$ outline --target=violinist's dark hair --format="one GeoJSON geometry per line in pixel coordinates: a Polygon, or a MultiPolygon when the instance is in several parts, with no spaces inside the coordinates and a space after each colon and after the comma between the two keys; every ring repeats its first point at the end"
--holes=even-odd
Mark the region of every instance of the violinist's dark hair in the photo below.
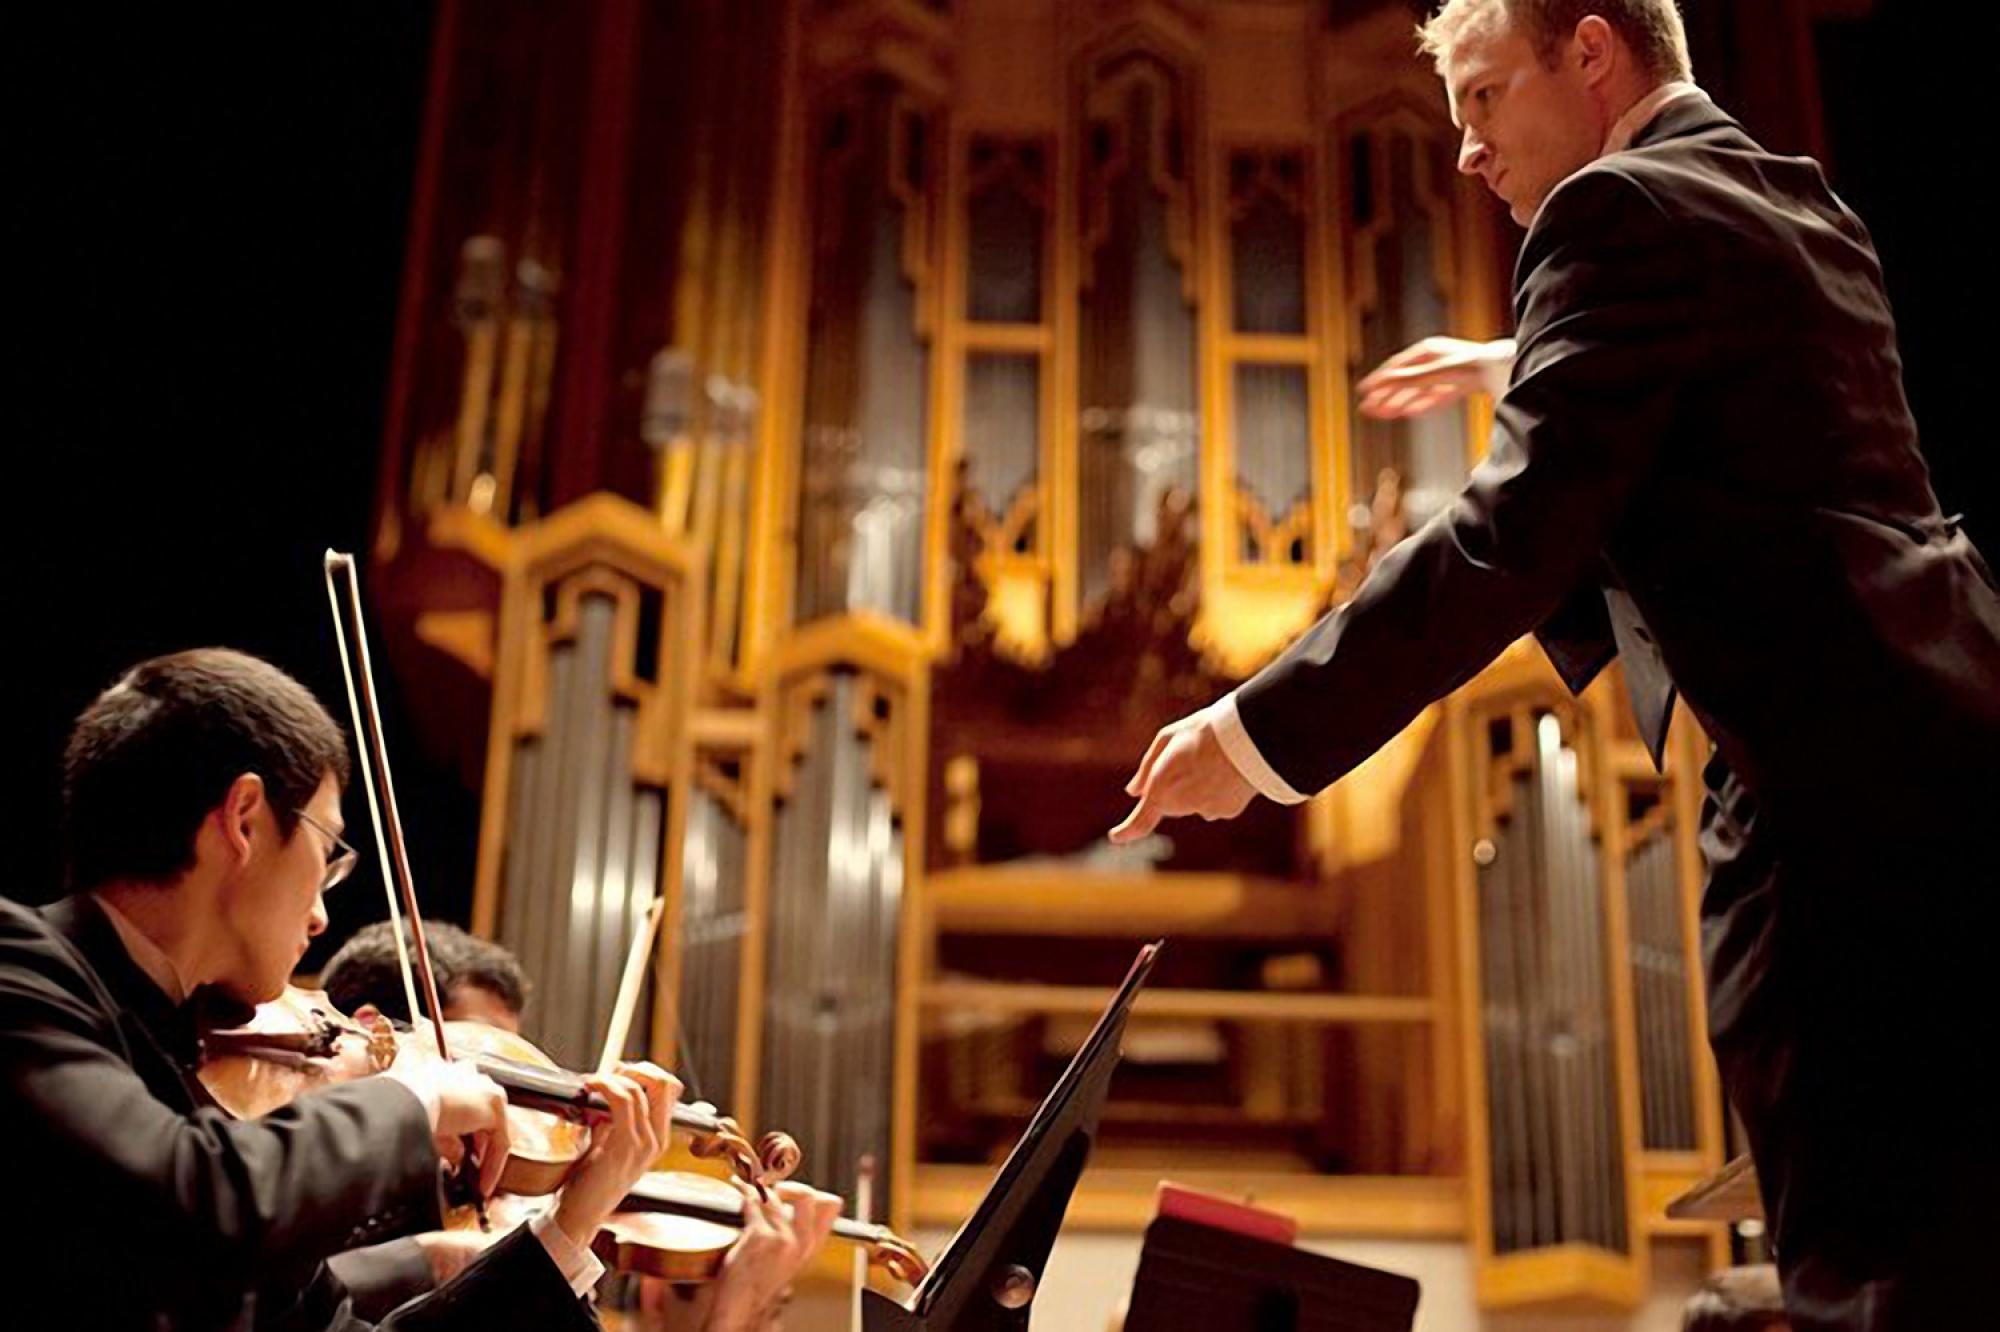
{"type": "MultiPolygon", "coordinates": [[[[383,920],[357,930],[328,961],[318,980],[335,1009],[350,1014],[368,1003],[393,1020],[408,1021],[407,1005],[391,923],[383,920]]],[[[473,984],[491,991],[517,1015],[525,1010],[530,984],[518,959],[504,947],[447,922],[425,920],[425,933],[442,1002],[449,1008],[459,987],[473,984]]],[[[405,946],[411,946],[407,923],[404,927],[405,946]]]]}
{"type": "Polygon", "coordinates": [[[451,950],[451,977],[449,989],[453,994],[464,985],[477,985],[494,993],[507,1008],[517,1015],[525,1011],[532,987],[522,965],[512,952],[500,944],[452,927],[458,938],[451,950]]]}
{"type": "Polygon", "coordinates": [[[154,658],[132,668],[82,712],[70,734],[63,761],[64,816],[69,886],[79,892],[121,880],[164,884],[193,866],[195,836],[204,818],[221,803],[234,780],[249,772],[260,776],[278,828],[288,838],[296,831],[297,813],[329,774],[344,787],[350,770],[344,734],[308,689],[273,665],[232,649],[206,648],[154,658]]]}

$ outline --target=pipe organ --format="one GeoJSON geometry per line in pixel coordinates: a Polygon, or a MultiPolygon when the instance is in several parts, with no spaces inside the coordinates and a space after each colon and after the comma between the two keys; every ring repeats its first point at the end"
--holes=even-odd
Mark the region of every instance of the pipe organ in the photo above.
{"type": "Polygon", "coordinates": [[[1672,809],[1657,786],[1642,777],[1626,786],[1633,817],[1627,842],[1625,873],[1629,938],[1628,961],[1635,1014],[1644,1147],[1650,1151],[1691,1152],[1701,1145],[1696,1099],[1702,1094],[1691,1075],[1690,1010],[1698,981],[1687,944],[1683,914],[1682,848],[1675,843],[1672,809]]]}
{"type": "Polygon", "coordinates": [[[1613,1021],[1599,847],[1591,825],[1590,790],[1580,778],[1579,750],[1566,740],[1559,712],[1522,710],[1489,721],[1483,837],[1473,846],[1478,875],[1482,1035],[1487,1071],[1495,1250],[1503,1254],[1574,1242],[1622,1252],[1627,1247],[1625,1160],[1611,1032],[1613,1021]]]}
{"type": "MultiPolygon", "coordinates": [[[[817,1175],[825,1187],[851,1192],[864,1156],[887,1166],[876,1174],[893,1196],[902,1183],[891,1147],[904,945],[910,924],[907,900],[913,728],[922,724],[922,687],[905,667],[882,674],[839,656],[812,654],[794,659],[778,686],[774,709],[779,728],[771,792],[772,871],[768,886],[758,1111],[768,1122],[796,1124],[803,1139],[819,1144],[824,1162],[817,1175]]],[[[896,636],[885,636],[891,654],[902,646],[896,636]]]]}
{"type": "MultiPolygon", "coordinates": [[[[1348,374],[1357,378],[1417,338],[1454,326],[1451,298],[1457,283],[1451,205],[1455,144],[1437,133],[1434,121],[1422,108],[1390,101],[1350,112],[1336,138],[1348,215],[1346,263],[1353,288],[1348,374]]],[[[1467,416],[1463,409],[1445,409],[1414,418],[1383,422],[1352,414],[1351,494],[1370,494],[1385,473],[1394,474],[1403,496],[1403,521],[1417,526],[1450,501],[1462,478],[1467,416]]],[[[1350,520],[1366,526],[1365,509],[1350,520]]]]}
{"type": "Polygon", "coordinates": [[[749,941],[749,873],[750,793],[742,754],[697,748],[684,842],[677,951],[681,972],[678,996],[682,1075],[694,1094],[723,1106],[737,1104],[745,958],[749,941]]]}
{"type": "Polygon", "coordinates": [[[1651,1245],[1722,1242],[1661,1215],[1662,1200],[1722,1161],[1721,1105],[1704,1039],[1696,947],[1698,736],[1684,722],[1657,772],[1633,733],[1614,671],[1575,700],[1522,642],[1327,794],[1113,850],[1101,835],[1127,811],[1122,786],[1157,727],[1216,698],[1357,586],[1378,554],[1446,504],[1483,448],[1489,403],[1395,424],[1360,417],[1354,381],[1414,338],[1502,334],[1513,234],[1453,165],[1456,137],[1401,0],[938,0],[598,0],[572,7],[442,4],[374,554],[398,669],[447,681],[419,739],[460,751],[484,795],[473,924],[517,951],[536,984],[527,1030],[561,1059],[594,1059],[621,959],[656,894],[668,904],[634,1048],[648,1051],[749,1127],[796,1134],[812,1181],[845,1190],[874,1156],[897,1225],[959,1220],[1141,936],[1176,940],[1137,1009],[1074,1220],[1140,1223],[1160,1175],[1257,1195],[1315,1230],[1462,1239],[1488,1304],[1631,1303],[1643,1295],[1651,1245]]]}
{"type": "Polygon", "coordinates": [[[931,114],[904,88],[884,75],[867,74],[827,95],[815,118],[813,192],[809,204],[813,238],[806,315],[805,391],[799,447],[799,496],[795,616],[800,621],[865,609],[912,621],[921,615],[922,539],[929,439],[929,190],[935,136],[931,114]]]}
{"type": "Polygon", "coordinates": [[[1085,176],[1078,307],[1080,400],[1078,575],[1084,605],[1103,597],[1115,553],[1154,543],[1159,505],[1169,490],[1198,491],[1197,330],[1190,248],[1193,242],[1186,80],[1164,61],[1144,50],[1113,53],[1089,72],[1085,96],[1085,176]]]}
{"type": "MultiPolygon", "coordinates": [[[[518,955],[541,997],[524,1024],[529,1036],[568,1067],[596,1067],[626,954],[657,897],[686,908],[687,875],[673,873],[683,846],[690,758],[686,737],[693,671],[675,647],[692,639],[699,593],[685,552],[632,514],[591,501],[538,526],[508,553],[487,778],[488,815],[507,832],[481,849],[481,926],[518,955]]],[[[675,1008],[670,990],[657,990],[654,1006],[663,1014],[675,1008]]],[[[696,921],[708,899],[696,898],[696,921]]]]}

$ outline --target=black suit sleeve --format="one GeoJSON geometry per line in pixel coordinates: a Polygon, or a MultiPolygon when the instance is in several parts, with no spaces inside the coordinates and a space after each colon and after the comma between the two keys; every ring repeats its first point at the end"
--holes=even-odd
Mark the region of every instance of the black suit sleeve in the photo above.
{"type": "Polygon", "coordinates": [[[332,1255],[326,1263],[351,1297],[353,1313],[363,1319],[378,1320],[397,1307],[435,1288],[436,1282],[429,1259],[416,1239],[408,1237],[332,1255]]]}
{"type": "Polygon", "coordinates": [[[260,1305],[259,1327],[281,1332],[496,1332],[500,1329],[533,1329],[537,1332],[589,1332],[600,1325],[588,1301],[578,1298],[529,1227],[524,1224],[497,1242],[453,1280],[373,1321],[328,1266],[322,1266],[290,1305],[280,1308],[268,1295],[260,1305]]]}
{"type": "MultiPolygon", "coordinates": [[[[1512,641],[1569,607],[1631,497],[1655,466],[1672,419],[1676,387],[1688,377],[1702,345],[1699,257],[1647,191],[1614,168],[1588,168],[1552,193],[1524,244],[1517,304],[1518,351],[1513,382],[1497,406],[1491,450],[1452,506],[1386,554],[1350,602],[1324,618],[1238,691],[1239,716],[1267,762],[1298,791],[1318,791],[1348,771],[1409,723],[1421,709],[1470,678],[1512,641]]],[[[1579,673],[1602,666],[1601,658],[1578,661],[1579,673]]]]}
{"type": "Polygon", "coordinates": [[[94,1233],[112,1216],[128,1242],[120,1245],[117,1279],[159,1293],[162,1308],[230,1285],[247,1290],[286,1272],[309,1273],[330,1253],[438,1225],[437,1157],[426,1115],[407,1089],[376,1078],[315,1092],[255,1122],[237,1122],[212,1108],[186,1115],[157,1099],[126,1059],[117,1027],[88,995],[88,983],[51,951],[23,938],[0,939],[0,1133],[23,1154],[39,1225],[68,1236],[94,1233]]]}
{"type": "Polygon", "coordinates": [[[541,1243],[524,1224],[478,1257],[466,1270],[428,1296],[402,1307],[380,1324],[381,1332],[487,1332],[491,1329],[517,1327],[559,1332],[597,1328],[598,1321],[588,1302],[577,1297],[541,1243]]]}

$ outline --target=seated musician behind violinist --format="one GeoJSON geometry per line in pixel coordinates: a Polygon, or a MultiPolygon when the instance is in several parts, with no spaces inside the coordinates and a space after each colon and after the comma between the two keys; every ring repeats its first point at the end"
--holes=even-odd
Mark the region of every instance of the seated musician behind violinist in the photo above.
{"type": "MultiPolygon", "coordinates": [[[[825,1244],[841,1200],[792,1181],[777,1185],[774,1201],[748,1198],[754,1224],[729,1253],[712,1292],[704,1292],[710,1327],[771,1327],[784,1291],[825,1244]]],[[[426,918],[424,930],[445,1019],[479,1021],[518,1034],[532,985],[515,954],[503,946],[454,925],[426,918]]],[[[429,1233],[337,1255],[330,1264],[356,1293],[356,1302],[388,1309],[452,1276],[485,1247],[490,1238],[475,1231],[454,1230],[429,1233]]],[[[357,930],[328,960],[318,979],[334,1008],[365,1023],[378,1014],[399,1022],[408,1020],[401,965],[391,922],[379,921],[357,930]]],[[[640,1278],[647,1308],[665,1308],[669,1300],[654,1277],[640,1278]]]]}
{"type": "MultiPolygon", "coordinates": [[[[329,1258],[329,1265],[352,1294],[357,1314],[376,1317],[456,1276],[497,1237],[474,1230],[436,1230],[347,1251],[329,1258]]],[[[513,953],[449,923],[426,918],[424,934],[446,1020],[475,1020],[518,1033],[529,987],[524,973],[513,953]]],[[[334,1009],[366,1025],[379,1014],[401,1024],[410,1021],[403,990],[401,962],[389,921],[379,921],[359,929],[329,958],[317,981],[334,1009]]],[[[405,949],[412,948],[405,925],[405,949]]]]}
{"type": "MultiPolygon", "coordinates": [[[[351,868],[339,803],[349,761],[341,732],[307,690],[272,666],[216,648],[155,659],[137,666],[84,711],[63,761],[70,896],[38,912],[0,899],[0,1134],[19,1154],[25,1205],[0,1253],[0,1288],[10,1309],[51,1310],[30,1325],[122,1329],[366,1329],[325,1259],[341,1249],[439,1226],[441,1157],[468,1134],[482,1151],[482,1186],[491,1189],[505,1160],[504,1093],[483,1075],[407,1045],[387,1073],[319,1090],[254,1121],[237,1122],[213,1104],[199,1081],[201,1008],[210,1001],[236,1010],[276,997],[325,918],[321,894],[351,868]]],[[[664,1145],[679,1083],[643,1063],[591,1081],[613,1110],[552,1212],[505,1237],[439,1293],[405,1305],[380,1326],[398,1329],[592,1328],[596,1321],[585,1299],[598,1265],[584,1246],[664,1145]]]]}
{"type": "MultiPolygon", "coordinates": [[[[446,1020],[475,1020],[518,1034],[531,985],[518,959],[506,947],[426,915],[424,930],[446,1020]]],[[[328,960],[318,981],[334,1008],[365,1023],[376,1012],[396,1022],[408,1022],[399,955],[390,922],[380,920],[355,932],[328,960]]],[[[403,927],[408,948],[408,926],[403,927]]]]}

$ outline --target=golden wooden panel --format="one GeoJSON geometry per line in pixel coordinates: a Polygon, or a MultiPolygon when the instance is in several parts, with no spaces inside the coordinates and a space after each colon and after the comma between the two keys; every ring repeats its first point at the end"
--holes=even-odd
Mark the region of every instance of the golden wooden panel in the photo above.
{"type": "Polygon", "coordinates": [[[1638,1241],[1633,1258],[1584,1245],[1565,1245],[1489,1259],[1479,1266],[1475,1284],[1480,1305],[1485,1308],[1531,1306],[1542,1312],[1598,1313],[1633,1309],[1645,1298],[1645,1244],[1638,1241]]]}
{"type": "MultiPolygon", "coordinates": [[[[1317,1235],[1388,1236],[1450,1238],[1466,1233],[1465,1181],[1448,1177],[1340,1176],[1191,1168],[1163,1153],[1155,1167],[1093,1165],[1083,1176],[1065,1217],[1069,1224],[1087,1228],[1140,1229],[1155,1215],[1157,1187],[1163,1176],[1188,1187],[1244,1198],[1297,1220],[1302,1230],[1317,1235]]],[[[918,1224],[955,1225],[969,1216],[991,1181],[994,1167],[925,1165],[919,1167],[912,1212],[918,1224]]]]}
{"type": "Polygon", "coordinates": [[[1059,0],[960,0],[956,106],[967,121],[983,128],[1046,132],[1060,127],[1062,101],[1061,63],[1055,56],[1059,40],[1059,0]]]}
{"type": "Polygon", "coordinates": [[[1302,5],[1217,5],[1213,12],[1208,45],[1208,65],[1215,130],[1220,134],[1250,137],[1290,135],[1310,120],[1309,79],[1314,46],[1310,40],[1316,6],[1302,5]]]}
{"type": "Polygon", "coordinates": [[[461,662],[482,678],[491,679],[495,652],[496,618],[490,611],[439,611],[419,612],[413,627],[417,637],[426,644],[461,662]]]}
{"type": "Polygon", "coordinates": [[[993,866],[933,872],[927,879],[932,925],[941,932],[1062,934],[1083,936],[1221,934],[1287,936],[1329,932],[1336,926],[1335,903],[1327,893],[1306,884],[1234,874],[1133,874],[993,866]]]}
{"type": "MultiPolygon", "coordinates": [[[[1195,1017],[1224,1020],[1303,1022],[1330,1025],[1386,1023],[1427,1024],[1437,1019],[1437,1005],[1428,997],[1326,993],[1307,994],[1156,988],[1144,991],[1133,1001],[1134,1016],[1195,1017]]],[[[934,981],[922,986],[921,1001],[926,1009],[979,1008],[1047,1014],[1097,1014],[1113,994],[1110,988],[967,981],[934,981]]]]}

